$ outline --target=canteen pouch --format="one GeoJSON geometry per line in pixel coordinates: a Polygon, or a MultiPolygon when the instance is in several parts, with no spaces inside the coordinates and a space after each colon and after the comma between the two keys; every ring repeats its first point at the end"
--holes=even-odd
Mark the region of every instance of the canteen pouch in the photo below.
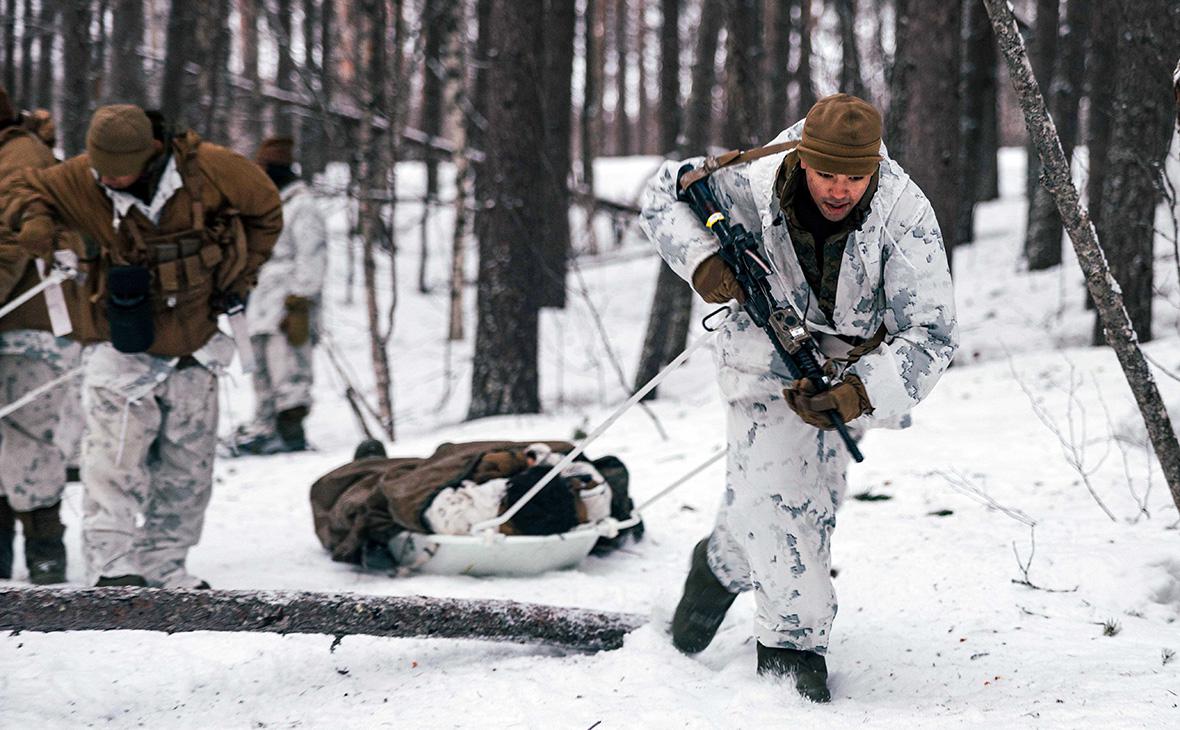
{"type": "Polygon", "coordinates": [[[130,265],[126,266],[111,266],[107,273],[107,315],[111,336],[110,341],[118,351],[125,353],[138,353],[147,351],[154,342],[153,312],[150,293],[151,275],[147,267],[130,265]]]}

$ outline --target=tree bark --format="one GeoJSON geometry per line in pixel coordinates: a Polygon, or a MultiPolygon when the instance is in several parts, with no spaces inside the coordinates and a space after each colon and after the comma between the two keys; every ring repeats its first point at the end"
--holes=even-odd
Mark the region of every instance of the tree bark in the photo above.
{"type": "Polygon", "coordinates": [[[947,256],[951,258],[955,244],[961,177],[959,84],[961,4],[942,0],[909,0],[908,11],[910,21],[904,27],[906,37],[899,39],[898,63],[906,70],[904,112],[890,134],[904,129],[904,142],[901,152],[895,155],[930,200],[942,230],[947,256]]]}
{"type": "MultiPolygon", "coordinates": [[[[1057,44],[1060,0],[1035,0],[1035,15],[1030,42],[1030,63],[1040,88],[1052,89],[1055,68],[1054,63],[1057,52],[1057,44]]],[[[1026,169],[1026,200],[1031,203],[1039,183],[1039,163],[1034,146],[1030,142],[1026,147],[1027,164],[1026,169]]],[[[1025,255],[1026,259],[1028,255],[1027,249],[1025,255]]]]}
{"type": "MultiPolygon", "coordinates": [[[[1110,256],[1111,271],[1121,287],[1126,308],[1141,342],[1152,340],[1154,212],[1163,195],[1164,166],[1172,135],[1171,81],[1168,70],[1176,38],[1180,37],[1180,8],[1168,0],[1144,0],[1133,7],[1123,5],[1118,51],[1118,72],[1112,81],[1115,89],[1113,130],[1103,185],[1100,239],[1110,256]]],[[[1095,322],[1094,344],[1102,343],[1102,323],[1095,322]]]]}
{"type": "Polygon", "coordinates": [[[860,57],[856,37],[856,0],[836,0],[836,10],[838,15],[841,39],[842,57],[840,83],[840,90],[871,102],[864,83],[861,68],[860,57]]]}
{"type": "Polygon", "coordinates": [[[61,144],[68,157],[83,151],[91,109],[90,80],[91,59],[90,26],[92,17],[90,4],[86,2],[66,2],[62,17],[63,49],[62,62],[67,70],[63,86],[61,144]]]}
{"type": "MultiPolygon", "coordinates": [[[[292,15],[291,0],[277,0],[277,10],[275,17],[279,27],[274,30],[276,35],[277,61],[275,84],[280,93],[291,91],[293,83],[294,63],[292,52],[292,15]]],[[[275,135],[290,136],[294,133],[294,123],[293,112],[290,105],[280,101],[275,105],[274,124],[275,135]]]]}
{"type": "Polygon", "coordinates": [[[472,175],[468,161],[466,125],[464,110],[470,107],[466,86],[465,71],[467,64],[467,19],[465,11],[461,7],[455,15],[455,25],[448,37],[444,52],[446,107],[450,114],[451,128],[455,136],[455,152],[452,157],[455,174],[456,198],[454,204],[455,217],[452,238],[449,295],[448,340],[457,341],[464,339],[464,308],[465,258],[470,226],[469,209],[473,201],[472,175]]]}
{"type": "Polygon", "coordinates": [[[16,58],[17,38],[15,33],[17,0],[3,0],[3,5],[0,5],[0,22],[2,22],[3,36],[3,59],[4,67],[2,79],[5,89],[14,95],[17,91],[17,79],[16,58]]]}
{"type": "Polygon", "coordinates": [[[112,9],[114,20],[111,37],[111,74],[107,99],[109,103],[130,103],[142,106],[147,105],[147,97],[143,66],[140,50],[144,35],[144,0],[114,0],[112,9]]]}
{"type": "Polygon", "coordinates": [[[471,639],[545,645],[592,652],[621,648],[626,634],[647,623],[646,616],[596,611],[501,600],[456,599],[419,596],[374,596],[287,591],[192,591],[122,588],[59,589],[55,588],[0,588],[0,632],[38,632],[134,630],[174,633],[200,631],[293,634],[322,634],[339,638],[356,635],[413,638],[471,639]]]}
{"type": "Polygon", "coordinates": [[[678,152],[678,156],[683,157],[707,154],[707,145],[711,142],[711,126],[714,90],[716,83],[716,57],[720,32],[724,18],[722,0],[703,0],[701,21],[698,26],[697,44],[691,76],[691,86],[685,123],[685,134],[682,148],[678,152]]]}
{"type": "Polygon", "coordinates": [[[774,135],[792,122],[789,99],[789,87],[790,75],[788,71],[791,43],[791,3],[780,0],[766,0],[764,10],[766,36],[764,46],[767,52],[764,66],[767,128],[774,135]]]}
{"type": "Polygon", "coordinates": [[[477,302],[478,318],[468,419],[512,413],[535,413],[540,411],[538,380],[538,309],[533,289],[538,278],[533,238],[544,226],[540,219],[541,179],[534,171],[536,151],[545,144],[540,87],[536,80],[543,78],[544,45],[541,16],[521,2],[493,2],[490,21],[490,60],[487,83],[497,94],[489,99],[486,167],[497,178],[481,236],[477,302]]]}
{"type": "Polygon", "coordinates": [[[259,74],[258,57],[259,50],[258,3],[266,0],[237,0],[240,24],[239,42],[244,76],[251,88],[246,91],[242,107],[245,120],[245,136],[256,145],[262,138],[264,129],[261,92],[262,88],[259,74]]]}
{"type": "Polygon", "coordinates": [[[726,81],[727,89],[725,146],[747,149],[762,145],[767,141],[767,132],[763,127],[765,116],[761,86],[761,68],[763,61],[761,0],[727,0],[727,26],[726,81]]]}
{"type": "Polygon", "coordinates": [[[798,93],[798,105],[796,119],[801,118],[810,110],[817,100],[812,69],[812,34],[814,26],[812,15],[812,0],[794,0],[798,3],[799,14],[798,27],[799,39],[799,60],[796,70],[795,77],[798,93]]]}
{"type": "MultiPolygon", "coordinates": [[[[1084,81],[1086,39],[1089,31],[1089,3],[1084,0],[1070,0],[1066,6],[1057,46],[1059,50],[1051,90],[1050,108],[1058,130],[1066,160],[1071,161],[1078,134],[1078,109],[1084,81]]],[[[1029,271],[1044,270],[1060,264],[1062,260],[1062,227],[1052,197],[1041,185],[1036,185],[1029,207],[1025,249],[1029,271]]]]}
{"type": "Polygon", "coordinates": [[[586,219],[587,233],[586,252],[594,255],[598,250],[597,239],[594,229],[594,193],[595,183],[593,162],[601,151],[600,143],[603,131],[602,106],[604,43],[605,30],[603,21],[605,0],[586,0],[583,13],[584,47],[585,51],[583,87],[583,98],[580,129],[580,146],[581,150],[579,197],[586,219]]]}
{"type": "Polygon", "coordinates": [[[1112,128],[1115,89],[1111,80],[1117,76],[1119,65],[1117,54],[1122,17],[1115,3],[1102,2],[1096,4],[1092,18],[1090,55],[1087,65],[1089,104],[1088,133],[1089,175],[1087,181],[1087,206],[1100,240],[1105,240],[1106,233],[1102,219],[1103,205],[1103,192],[1112,128]]]}
{"type": "Polygon", "coordinates": [[[200,4],[191,2],[177,2],[172,4],[168,18],[165,62],[161,89],[160,106],[171,120],[183,127],[192,122],[188,115],[197,109],[195,83],[186,70],[186,65],[197,60],[195,31],[199,17],[200,4]]]}
{"type": "MultiPolygon", "coordinates": [[[[442,50],[446,44],[456,10],[452,3],[428,4],[424,6],[422,22],[424,63],[422,69],[421,128],[424,133],[432,137],[442,136],[442,50]]],[[[418,292],[424,294],[430,292],[427,277],[430,231],[429,223],[438,198],[438,158],[428,149],[425,154],[426,186],[420,230],[420,250],[417,284],[418,292]]]]}
{"type": "Polygon", "coordinates": [[[627,106],[630,94],[627,84],[628,55],[629,51],[628,26],[628,0],[613,0],[614,24],[613,36],[615,56],[615,72],[614,77],[616,93],[615,111],[613,118],[616,143],[616,154],[621,155],[633,154],[633,143],[627,106]]]}
{"type": "Polygon", "coordinates": [[[1046,184],[1053,193],[1059,212],[1076,251],[1088,287],[1105,325],[1106,342],[1113,348],[1136,400],[1175,504],[1180,508],[1180,446],[1150,369],[1138,345],[1138,337],[1124,304],[1121,292],[1111,272],[1093,225],[1081,203],[1051,117],[1032,71],[1008,0],[984,0],[1024,114],[1028,131],[1033,139],[1044,167],[1046,184]]]}
{"type": "Polygon", "coordinates": [[[662,22],[660,33],[660,59],[658,113],[659,119],[658,148],[657,152],[662,155],[669,155],[674,153],[681,130],[680,69],[680,45],[679,24],[681,0],[661,0],[662,22]]]}
{"type": "MultiPolygon", "coordinates": [[[[965,51],[962,73],[962,89],[963,107],[961,128],[963,161],[962,186],[956,223],[956,240],[961,243],[972,241],[974,237],[974,205],[985,197],[983,181],[985,165],[995,169],[997,150],[995,146],[989,146],[985,129],[990,117],[994,125],[997,94],[996,79],[996,49],[990,24],[985,8],[979,0],[965,0],[965,51]]],[[[996,143],[994,136],[989,142],[996,143]]]]}
{"type": "Polygon", "coordinates": [[[331,123],[331,85],[329,78],[332,71],[331,48],[333,44],[332,36],[333,0],[303,0],[303,38],[307,84],[319,101],[315,112],[302,117],[298,152],[302,177],[310,183],[314,175],[323,171],[328,163],[332,142],[328,127],[331,123]],[[317,61],[315,55],[317,49],[321,58],[317,61]]]}
{"type": "Polygon", "coordinates": [[[58,16],[58,0],[41,0],[38,17],[41,30],[38,34],[38,57],[35,87],[35,102],[37,106],[53,110],[55,98],[54,89],[54,62],[53,47],[56,37],[55,28],[58,16]]]}
{"type": "Polygon", "coordinates": [[[26,105],[30,104],[33,95],[32,90],[32,80],[33,60],[32,47],[35,36],[31,29],[34,17],[34,5],[33,0],[23,0],[22,9],[22,20],[24,28],[20,41],[21,57],[19,80],[19,98],[23,100],[26,105]]]}
{"type": "Polygon", "coordinates": [[[571,205],[570,178],[572,163],[572,83],[575,27],[577,14],[575,0],[545,0],[544,17],[544,65],[542,81],[544,88],[541,98],[544,141],[538,175],[542,178],[540,190],[543,194],[540,213],[542,224],[539,235],[531,238],[540,273],[535,290],[537,306],[560,308],[566,306],[566,280],[571,241],[569,214],[571,205]]]}

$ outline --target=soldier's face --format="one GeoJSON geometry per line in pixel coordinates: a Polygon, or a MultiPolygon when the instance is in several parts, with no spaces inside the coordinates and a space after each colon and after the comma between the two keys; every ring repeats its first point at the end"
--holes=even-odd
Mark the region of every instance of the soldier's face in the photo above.
{"type": "Polygon", "coordinates": [[[846,218],[863,197],[871,181],[871,175],[847,175],[824,172],[809,167],[800,159],[800,165],[804,170],[809,191],[822,215],[829,221],[836,222],[846,218]]]}
{"type": "Polygon", "coordinates": [[[139,177],[139,173],[123,176],[112,176],[104,175],[100,176],[100,182],[107,187],[116,190],[122,190],[134,184],[139,177]]]}

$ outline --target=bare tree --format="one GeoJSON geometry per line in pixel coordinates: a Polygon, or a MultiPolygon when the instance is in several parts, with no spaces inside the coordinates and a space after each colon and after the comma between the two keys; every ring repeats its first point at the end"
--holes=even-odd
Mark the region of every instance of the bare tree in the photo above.
{"type": "Polygon", "coordinates": [[[334,0],[303,0],[303,15],[304,81],[313,96],[319,99],[322,107],[317,113],[303,115],[301,122],[299,154],[301,173],[309,182],[315,174],[323,171],[329,159],[329,140],[340,135],[334,130],[327,129],[334,123],[331,113],[333,88],[332,79],[334,73],[332,50],[334,43],[333,36],[334,0]]]}
{"type": "Polygon", "coordinates": [[[902,138],[901,151],[895,155],[928,196],[941,226],[948,258],[954,249],[961,179],[959,88],[961,5],[940,0],[909,0],[906,10],[909,21],[899,28],[897,65],[904,69],[904,91],[903,112],[889,131],[891,140],[900,132],[902,138]]]}
{"type": "Polygon", "coordinates": [[[477,305],[478,317],[468,419],[508,413],[534,413],[540,410],[538,383],[538,308],[531,292],[536,280],[535,256],[529,240],[541,227],[539,204],[544,194],[539,188],[541,180],[533,171],[534,151],[543,147],[545,140],[539,79],[543,78],[544,45],[541,16],[524,3],[494,2],[490,16],[488,84],[497,91],[489,101],[486,143],[487,168],[494,172],[497,182],[479,241],[480,248],[477,305]]]}
{"type": "Polygon", "coordinates": [[[1121,32],[1122,16],[1114,2],[1100,2],[1093,9],[1090,37],[1091,44],[1087,67],[1089,107],[1087,147],[1088,153],[1087,206],[1099,236],[1099,240],[1105,240],[1105,231],[1102,216],[1104,208],[1103,192],[1112,130],[1115,86],[1111,81],[1118,73],[1118,38],[1121,32]]]}
{"type": "Polygon", "coordinates": [[[143,106],[147,104],[147,97],[143,65],[140,49],[144,35],[144,0],[114,0],[112,11],[114,18],[111,37],[111,73],[107,97],[110,102],[131,103],[143,106]]]}
{"type": "Polygon", "coordinates": [[[261,139],[263,132],[263,123],[261,85],[258,62],[259,36],[259,3],[266,0],[236,0],[239,14],[240,29],[238,39],[243,69],[242,74],[250,87],[244,93],[242,112],[245,119],[245,136],[254,141],[261,139]]]}
{"type": "MultiPolygon", "coordinates": [[[[1114,351],[1138,405],[1175,503],[1180,508],[1180,447],[1149,366],[1139,347],[1136,332],[1124,304],[1120,289],[1115,283],[1091,221],[1081,204],[1051,118],[1030,66],[1010,5],[1004,0],[984,0],[1026,120],[1026,124],[1045,169],[1045,184],[1053,193],[1064,225],[1074,245],[1087,285],[1105,325],[1106,339],[1114,351]]],[[[1137,37],[1145,48],[1155,44],[1144,42],[1146,35],[1131,34],[1131,44],[1137,37]]],[[[1146,12],[1142,17],[1159,19],[1167,13],[1153,16],[1146,12]]],[[[1165,27],[1159,31],[1164,38],[1168,32],[1176,32],[1165,27]]]]}
{"type": "Polygon", "coordinates": [[[22,18],[23,30],[20,40],[21,61],[20,65],[19,90],[20,98],[28,102],[32,96],[32,81],[33,61],[32,46],[36,35],[32,29],[35,24],[34,4],[32,0],[23,0],[21,14],[22,18]]]}
{"type": "Polygon", "coordinates": [[[569,213],[571,198],[569,190],[572,161],[572,82],[576,12],[576,0],[545,0],[543,21],[545,29],[541,103],[543,119],[544,143],[541,152],[539,176],[542,180],[541,220],[542,226],[532,240],[539,269],[535,290],[538,307],[565,307],[567,263],[571,247],[569,213]]]}
{"type": "Polygon", "coordinates": [[[472,177],[468,161],[467,124],[465,111],[470,112],[471,108],[464,71],[467,65],[467,15],[462,7],[454,15],[454,24],[444,51],[444,85],[454,138],[454,153],[452,159],[455,170],[456,195],[454,204],[455,218],[452,239],[449,293],[448,341],[458,341],[464,338],[464,309],[463,304],[466,243],[471,229],[469,210],[473,196],[472,177]]]}
{"type": "Polygon", "coordinates": [[[63,87],[61,137],[61,144],[68,156],[84,150],[86,129],[88,125],[92,102],[90,81],[91,55],[90,26],[92,18],[91,7],[88,2],[66,2],[63,7],[62,22],[63,64],[69,71],[65,76],[63,87]]]}
{"type": "MultiPolygon", "coordinates": [[[[1057,44],[1060,0],[1035,0],[1035,14],[1030,42],[1030,61],[1039,85],[1043,88],[1051,90],[1055,68],[1054,62],[1057,52],[1057,44]]],[[[1026,170],[1026,200],[1032,201],[1040,173],[1038,159],[1031,141],[1026,148],[1027,161],[1026,170]]]]}
{"type": "Polygon", "coordinates": [[[2,22],[3,50],[3,58],[4,68],[2,80],[5,88],[14,94],[17,89],[17,77],[16,58],[17,38],[16,34],[17,0],[4,0],[0,8],[0,22],[2,22]]]}
{"type": "MultiPolygon", "coordinates": [[[[437,138],[442,132],[442,50],[447,42],[446,36],[451,30],[456,9],[452,3],[427,4],[423,9],[422,25],[424,62],[422,67],[421,106],[421,128],[424,133],[437,138]]],[[[427,273],[429,253],[429,223],[438,198],[438,158],[429,148],[425,154],[426,183],[420,232],[420,249],[417,288],[420,293],[428,293],[427,273]]]]}
{"type": "Polygon", "coordinates": [[[52,110],[55,100],[54,87],[54,59],[53,48],[56,37],[55,27],[57,23],[59,13],[58,0],[41,0],[40,10],[38,16],[38,57],[35,87],[35,104],[52,110]]]}
{"type": "Polygon", "coordinates": [[[721,20],[724,0],[703,0],[701,13],[706,22],[699,23],[695,56],[691,74],[691,85],[685,118],[685,133],[682,147],[678,151],[680,157],[705,154],[707,145],[711,142],[711,126],[714,90],[716,83],[716,58],[721,27],[720,22],[708,22],[711,19],[721,20]]]}
{"type": "Polygon", "coordinates": [[[681,0],[661,0],[662,22],[660,31],[659,70],[659,94],[658,105],[659,129],[657,146],[659,154],[670,154],[675,150],[681,129],[680,83],[680,43],[679,24],[681,0]]]}
{"type": "MultiPolygon", "coordinates": [[[[1085,0],[1068,0],[1061,22],[1056,66],[1051,87],[1050,109],[1056,123],[1066,159],[1071,160],[1079,129],[1078,109],[1084,82],[1085,48],[1089,27],[1089,13],[1090,3],[1085,0]]],[[[1052,198],[1043,186],[1037,185],[1029,205],[1025,249],[1029,270],[1043,270],[1060,264],[1062,260],[1062,227],[1052,198]]]]}
{"type": "Polygon", "coordinates": [[[584,62],[583,97],[580,121],[580,166],[579,198],[587,220],[587,253],[597,253],[597,241],[593,226],[595,203],[594,191],[595,185],[593,162],[601,150],[600,144],[603,130],[602,95],[604,80],[604,6],[607,0],[585,0],[582,16],[583,20],[584,62]]]}
{"type": "Polygon", "coordinates": [[[630,95],[627,78],[629,48],[628,25],[628,0],[614,0],[612,5],[614,25],[612,38],[615,55],[615,71],[614,75],[616,98],[614,114],[612,119],[615,133],[616,154],[627,155],[633,152],[628,107],[630,95]]]}
{"type": "Polygon", "coordinates": [[[812,0],[793,0],[797,5],[799,15],[796,27],[798,32],[799,44],[799,58],[794,77],[796,83],[798,104],[795,118],[799,118],[806,114],[814,104],[817,98],[812,70],[812,34],[814,27],[812,8],[812,0]]]}
{"type": "Polygon", "coordinates": [[[762,127],[766,120],[760,83],[763,58],[761,12],[762,0],[727,0],[726,15],[728,22],[727,26],[726,79],[727,91],[725,145],[746,149],[761,145],[767,141],[767,131],[762,127]]]}
{"type": "Polygon", "coordinates": [[[863,79],[856,37],[856,0],[836,0],[836,10],[838,15],[841,40],[842,58],[839,90],[870,101],[863,79]]]}
{"type": "MultiPolygon", "coordinates": [[[[1173,133],[1171,97],[1172,87],[1169,69],[1175,39],[1180,36],[1180,14],[1169,0],[1145,0],[1134,7],[1121,6],[1122,18],[1118,49],[1118,70],[1113,82],[1115,90],[1113,127],[1118,133],[1112,136],[1103,184],[1100,239],[1110,256],[1111,270],[1120,287],[1135,330],[1141,342],[1152,340],[1153,254],[1155,209],[1163,195],[1164,164],[1173,133]]],[[[1094,344],[1101,343],[1103,322],[1095,322],[1094,344]]]]}
{"type": "Polygon", "coordinates": [[[764,10],[766,36],[764,46],[767,52],[764,68],[767,121],[767,129],[775,134],[791,122],[791,111],[789,105],[789,89],[790,75],[788,71],[791,45],[791,11],[792,3],[781,0],[766,0],[764,10]]]}
{"type": "Polygon", "coordinates": [[[176,2],[171,5],[168,18],[165,62],[160,97],[159,108],[165,111],[171,119],[184,123],[192,122],[188,115],[196,110],[196,99],[195,80],[191,78],[186,69],[188,64],[197,62],[198,43],[194,35],[199,16],[200,5],[193,2],[176,2]]]}
{"type": "Polygon", "coordinates": [[[965,0],[965,49],[961,79],[963,106],[961,127],[963,163],[961,192],[956,223],[956,239],[960,244],[974,239],[974,209],[977,202],[988,198],[989,191],[984,190],[985,167],[996,168],[997,139],[986,134],[988,123],[995,125],[997,97],[996,74],[997,55],[993,34],[986,10],[980,0],[965,0]]]}

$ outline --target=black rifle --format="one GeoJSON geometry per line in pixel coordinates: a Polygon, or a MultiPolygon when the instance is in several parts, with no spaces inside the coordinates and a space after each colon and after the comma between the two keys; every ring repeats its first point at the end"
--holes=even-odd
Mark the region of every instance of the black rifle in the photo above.
{"type": "MultiPolygon", "coordinates": [[[[807,378],[814,384],[817,393],[831,390],[832,383],[822,370],[819,349],[802,320],[792,307],[776,307],[767,279],[772,270],[761,254],[756,238],[740,224],[729,222],[726,212],[719,204],[706,177],[693,181],[683,189],[679,183],[694,167],[689,163],[678,171],[678,198],[687,204],[702,223],[717,236],[721,245],[719,254],[735,273],[737,281],[745,295],[743,308],[752,321],[766,333],[793,379],[807,378]]],[[[828,418],[856,462],[862,462],[864,457],[835,409],[827,411],[828,418]]]]}

